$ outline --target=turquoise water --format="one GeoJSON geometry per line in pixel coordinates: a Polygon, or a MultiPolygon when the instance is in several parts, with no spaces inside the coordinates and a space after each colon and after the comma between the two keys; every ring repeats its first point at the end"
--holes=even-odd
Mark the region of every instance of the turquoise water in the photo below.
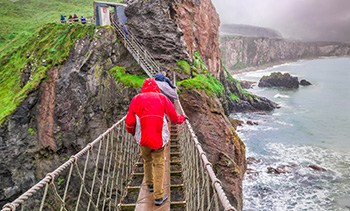
{"type": "Polygon", "coordinates": [[[317,60],[303,61],[282,65],[266,69],[233,76],[239,79],[249,80],[258,82],[261,77],[277,71],[289,73],[294,76],[298,76],[299,80],[304,79],[309,81],[314,85],[291,90],[272,88],[260,88],[256,85],[251,91],[257,95],[266,97],[279,104],[281,108],[274,111],[249,114],[232,114],[235,118],[257,122],[259,126],[251,126],[245,125],[238,128],[238,132],[245,142],[247,147],[247,157],[253,157],[260,162],[248,166],[254,174],[246,174],[244,182],[244,210],[350,210],[350,87],[350,58],[326,58],[317,60]],[[287,172],[279,175],[267,174],[267,167],[276,168],[283,165],[287,172]],[[324,172],[312,170],[308,165],[316,165],[328,170],[324,172]]]}

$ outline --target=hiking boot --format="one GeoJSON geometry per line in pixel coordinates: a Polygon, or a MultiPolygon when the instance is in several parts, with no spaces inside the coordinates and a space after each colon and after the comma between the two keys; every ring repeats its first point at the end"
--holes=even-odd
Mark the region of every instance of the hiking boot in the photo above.
{"type": "Polygon", "coordinates": [[[161,205],[168,199],[168,195],[166,194],[165,193],[163,198],[155,199],[154,203],[156,206],[160,206],[161,205]]]}
{"type": "Polygon", "coordinates": [[[149,192],[153,192],[154,191],[153,186],[154,185],[148,185],[149,192]]]}

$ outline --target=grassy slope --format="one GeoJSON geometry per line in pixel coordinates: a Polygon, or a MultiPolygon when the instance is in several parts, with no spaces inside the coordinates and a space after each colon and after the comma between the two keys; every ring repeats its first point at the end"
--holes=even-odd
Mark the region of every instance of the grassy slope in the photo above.
{"type": "Polygon", "coordinates": [[[79,16],[93,16],[93,0],[0,0],[0,57],[9,50],[13,46],[17,46],[23,44],[38,28],[47,23],[60,20],[60,15],[64,14],[68,16],[75,13],[79,16]],[[10,41],[15,41],[15,43],[10,43],[10,41]]]}
{"type": "Polygon", "coordinates": [[[50,23],[44,26],[38,33],[34,35],[23,45],[9,52],[0,58],[0,124],[7,118],[26,97],[28,93],[37,88],[40,83],[46,76],[46,71],[52,67],[60,64],[67,58],[72,47],[77,39],[90,35],[91,38],[95,28],[93,25],[71,24],[50,23]],[[21,87],[21,71],[30,63],[32,67],[31,79],[26,83],[24,87],[21,87]],[[45,59],[48,65],[44,66],[40,62],[45,59]]]}

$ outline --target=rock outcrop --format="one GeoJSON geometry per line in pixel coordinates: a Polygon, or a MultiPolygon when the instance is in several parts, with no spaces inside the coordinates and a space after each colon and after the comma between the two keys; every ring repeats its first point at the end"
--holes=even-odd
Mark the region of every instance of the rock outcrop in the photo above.
{"type": "Polygon", "coordinates": [[[234,112],[246,112],[267,111],[271,111],[274,109],[279,107],[277,104],[264,97],[257,96],[247,91],[244,91],[241,86],[239,81],[235,80],[227,71],[222,71],[220,75],[220,80],[224,87],[225,91],[225,95],[220,98],[225,110],[227,115],[234,112]],[[232,97],[234,94],[234,98],[232,97]]]}
{"type": "Polygon", "coordinates": [[[260,80],[258,86],[261,87],[282,87],[291,89],[298,88],[299,88],[299,84],[298,77],[294,77],[287,73],[282,74],[281,72],[275,72],[273,73],[272,73],[268,76],[263,76],[260,80]]]}
{"type": "MultiPolygon", "coordinates": [[[[143,74],[131,56],[119,42],[111,28],[101,28],[96,31],[93,40],[86,38],[78,41],[63,65],[52,68],[49,72],[47,80],[41,84],[39,89],[32,92],[29,96],[0,128],[0,179],[7,182],[0,184],[0,204],[13,199],[36,182],[40,178],[63,162],[64,157],[72,155],[96,137],[125,113],[132,96],[136,95],[136,90],[132,88],[127,89],[113,80],[107,71],[114,66],[121,66],[126,67],[128,73],[143,74]],[[44,119],[48,120],[48,126],[44,125],[44,119]],[[19,162],[14,164],[13,159],[19,162]]],[[[210,0],[187,0],[181,1],[159,0],[135,0],[130,2],[126,12],[130,31],[134,33],[139,40],[163,67],[173,67],[179,59],[190,61],[197,50],[211,73],[220,79],[224,72],[221,66],[218,39],[219,19],[210,0]]],[[[224,110],[217,96],[208,96],[202,91],[191,91],[183,90],[180,97],[187,115],[189,115],[198,137],[209,157],[229,199],[238,210],[242,210],[242,182],[244,173],[246,169],[245,158],[245,147],[227,118],[224,110]]],[[[256,101],[251,96],[247,96],[247,100],[256,101]]]]}
{"type": "Polygon", "coordinates": [[[300,80],[299,84],[302,86],[307,86],[312,85],[310,82],[304,79],[300,80]]]}
{"type": "MultiPolygon", "coordinates": [[[[130,31],[136,35],[139,40],[163,66],[170,67],[174,67],[178,60],[187,60],[190,64],[194,54],[197,50],[210,72],[224,84],[227,77],[225,72],[221,65],[221,55],[218,42],[218,30],[220,22],[217,14],[210,0],[185,0],[181,1],[159,0],[151,0],[147,1],[135,0],[133,1],[128,1],[129,5],[126,11],[130,31]]],[[[186,112],[189,116],[199,138],[209,156],[210,162],[213,162],[215,170],[223,182],[224,188],[231,202],[237,206],[238,210],[242,210],[242,181],[245,170],[245,148],[225,115],[229,113],[227,97],[222,97],[221,103],[215,95],[210,97],[199,91],[191,91],[183,90],[179,96],[186,112]]],[[[226,89],[237,89],[234,87],[229,87],[226,89]]]]}
{"type": "Polygon", "coordinates": [[[226,116],[220,102],[217,98],[210,97],[203,91],[193,90],[189,91],[185,89],[181,90],[180,100],[201,144],[207,155],[215,170],[218,177],[221,181],[224,189],[230,201],[238,210],[242,210],[242,180],[246,169],[245,146],[241,139],[239,138],[229,120],[226,116]]]}
{"type": "Polygon", "coordinates": [[[115,32],[110,28],[95,29],[95,35],[93,39],[89,37],[78,40],[66,61],[60,66],[54,67],[48,71],[46,80],[42,82],[39,88],[31,93],[0,128],[0,207],[7,202],[14,199],[33,185],[47,173],[51,171],[64,162],[65,157],[73,155],[103,132],[125,114],[132,96],[136,94],[137,89],[131,88],[126,89],[121,85],[117,84],[107,71],[115,65],[126,67],[127,70],[133,70],[136,74],[141,72],[137,64],[122,44],[118,42],[115,32]]]}
{"type": "Polygon", "coordinates": [[[162,65],[164,67],[169,67],[181,59],[190,61],[195,51],[198,51],[211,71],[217,76],[221,69],[220,54],[218,39],[218,28],[220,24],[218,16],[215,9],[210,0],[186,0],[182,1],[160,0],[155,0],[143,1],[138,0],[134,1],[128,1],[129,5],[126,9],[126,14],[128,17],[128,24],[131,32],[135,34],[138,39],[162,65]]]}
{"type": "Polygon", "coordinates": [[[222,51],[222,56],[223,64],[231,71],[248,69],[254,67],[271,65],[281,63],[303,59],[309,59],[327,56],[346,56],[350,55],[350,44],[327,42],[305,42],[281,39],[259,38],[253,37],[231,36],[221,36],[220,41],[220,47],[222,51]]]}

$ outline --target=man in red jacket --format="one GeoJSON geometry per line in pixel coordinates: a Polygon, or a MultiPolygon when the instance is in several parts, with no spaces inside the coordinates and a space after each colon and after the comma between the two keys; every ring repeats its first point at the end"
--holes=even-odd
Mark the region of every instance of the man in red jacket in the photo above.
{"type": "Polygon", "coordinates": [[[150,192],[153,192],[153,183],[154,185],[154,191],[155,205],[159,206],[168,199],[168,195],[164,193],[163,184],[165,160],[164,159],[164,147],[169,140],[169,136],[164,136],[163,131],[163,127],[166,126],[166,121],[164,117],[165,113],[169,117],[170,121],[177,124],[180,124],[184,122],[186,118],[185,116],[177,113],[173,105],[165,95],[161,94],[158,86],[153,78],[149,78],[144,81],[141,92],[132,99],[126,118],[126,130],[133,135],[140,145],[142,157],[144,161],[145,181],[149,188],[150,192]],[[138,124],[141,129],[139,132],[137,126],[138,124]]]}

